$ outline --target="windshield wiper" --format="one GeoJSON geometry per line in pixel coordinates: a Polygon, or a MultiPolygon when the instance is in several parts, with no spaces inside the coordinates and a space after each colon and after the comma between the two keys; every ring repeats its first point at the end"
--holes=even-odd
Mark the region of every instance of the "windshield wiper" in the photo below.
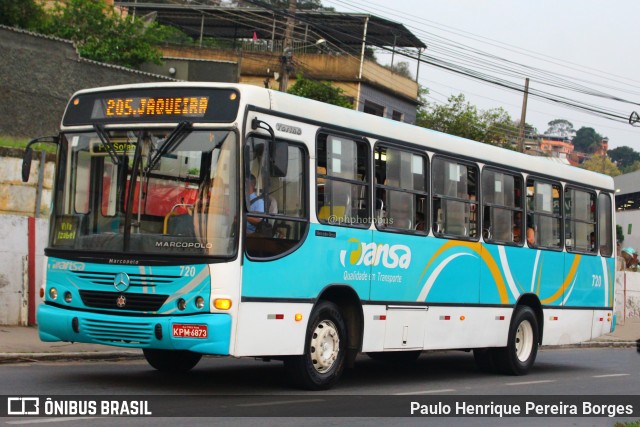
{"type": "Polygon", "coordinates": [[[151,159],[145,169],[145,174],[152,170],[157,164],[162,156],[172,152],[186,137],[192,131],[192,124],[188,122],[184,121],[178,124],[177,126],[165,140],[164,144],[162,145],[151,159]]]}
{"type": "Polygon", "coordinates": [[[117,156],[117,154],[112,142],[111,142],[107,131],[105,130],[103,125],[99,124],[94,124],[94,129],[99,138],[106,149],[114,165],[120,165],[120,162],[117,156]]]}

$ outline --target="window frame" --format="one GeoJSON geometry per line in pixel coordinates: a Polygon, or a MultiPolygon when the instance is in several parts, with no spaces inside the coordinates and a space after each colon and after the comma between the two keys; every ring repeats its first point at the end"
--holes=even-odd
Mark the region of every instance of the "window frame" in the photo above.
{"type": "MultiPolygon", "coordinates": [[[[309,183],[310,182],[309,163],[310,157],[308,147],[304,142],[282,138],[276,138],[276,142],[283,142],[287,144],[288,148],[293,147],[297,148],[300,152],[302,156],[301,162],[303,175],[301,185],[303,191],[301,207],[305,212],[299,217],[278,214],[274,214],[267,212],[253,212],[249,210],[249,206],[246,199],[246,188],[243,189],[239,197],[242,205],[242,228],[246,227],[247,219],[249,216],[274,221],[274,229],[276,223],[282,221],[290,221],[302,223],[305,229],[301,234],[299,240],[290,248],[282,252],[273,255],[265,256],[261,256],[251,253],[247,243],[247,235],[246,230],[243,234],[243,252],[247,258],[253,261],[269,261],[281,258],[290,254],[300,248],[306,239],[310,229],[310,205],[309,203],[311,195],[309,183]]],[[[260,133],[251,132],[245,136],[244,142],[242,145],[242,175],[244,176],[245,167],[244,148],[248,140],[253,137],[270,140],[270,138],[260,133]]],[[[260,239],[272,239],[272,238],[260,236],[255,238],[260,239]]],[[[248,177],[244,177],[245,183],[248,177]]]]}
{"type": "Polygon", "coordinates": [[[600,256],[609,258],[615,255],[614,247],[615,231],[613,226],[614,220],[614,205],[615,201],[612,193],[609,193],[601,190],[597,195],[597,221],[596,246],[598,250],[597,252],[600,256]],[[601,234],[602,228],[600,219],[600,215],[603,210],[601,201],[600,200],[601,197],[606,197],[609,204],[609,209],[606,211],[608,222],[606,229],[609,237],[605,242],[608,246],[609,254],[603,254],[602,247],[602,238],[601,234]]]}
{"type": "MultiPolygon", "coordinates": [[[[563,214],[564,232],[564,245],[567,252],[588,255],[598,255],[598,216],[597,218],[598,211],[597,207],[598,201],[598,196],[595,190],[591,190],[571,184],[566,184],[563,193],[563,203],[562,205],[564,210],[563,214]],[[569,191],[579,191],[587,194],[593,197],[594,207],[593,221],[589,221],[574,219],[573,216],[569,216],[566,207],[566,202],[567,198],[565,194],[569,191]],[[575,240],[575,236],[572,235],[573,244],[571,247],[567,246],[567,227],[570,227],[572,222],[574,222],[593,225],[594,230],[593,230],[595,238],[594,249],[590,251],[576,249],[575,240]]],[[[572,215],[573,213],[573,201],[572,199],[572,215]]]]}
{"type": "MultiPolygon", "coordinates": [[[[317,132],[315,139],[315,209],[316,219],[320,224],[334,226],[364,229],[370,228],[370,221],[372,217],[372,196],[371,192],[372,184],[372,151],[370,141],[365,137],[358,135],[340,132],[328,129],[322,129],[317,132]],[[332,221],[328,219],[321,218],[320,213],[320,207],[318,201],[320,179],[324,179],[326,185],[330,182],[341,182],[353,186],[363,187],[366,194],[362,199],[366,204],[366,211],[364,221],[332,221]],[[325,137],[325,152],[328,144],[328,139],[333,136],[337,138],[350,139],[356,146],[356,173],[358,168],[357,157],[360,146],[364,148],[367,157],[364,161],[365,173],[362,181],[329,175],[326,165],[328,157],[324,157],[325,165],[325,174],[319,173],[319,157],[320,138],[325,137]]],[[[357,218],[352,216],[351,219],[357,218]]]]}
{"type": "MultiPolygon", "coordinates": [[[[527,227],[527,218],[530,214],[533,215],[533,223],[536,224],[536,215],[543,216],[543,217],[559,219],[559,246],[557,247],[540,245],[536,243],[535,245],[526,244],[532,248],[541,249],[560,252],[564,250],[565,246],[564,217],[565,219],[564,204],[564,187],[561,181],[555,181],[535,175],[528,175],[525,180],[524,187],[525,192],[529,186],[528,182],[530,181],[545,183],[559,188],[559,200],[560,210],[559,214],[548,213],[543,211],[541,212],[536,212],[535,209],[530,209],[528,205],[528,195],[525,193],[525,230],[527,227]]],[[[539,229],[534,231],[539,234],[539,229]]],[[[535,195],[535,183],[534,185],[534,197],[535,195]]]]}
{"type": "MultiPolygon", "coordinates": [[[[386,224],[379,222],[376,217],[375,226],[378,231],[425,236],[429,234],[430,228],[428,225],[430,222],[431,197],[430,190],[431,166],[429,157],[426,152],[418,149],[396,144],[382,140],[378,140],[374,145],[373,150],[373,170],[374,176],[377,176],[377,167],[375,157],[378,148],[383,147],[386,149],[392,149],[404,152],[421,157],[423,161],[423,167],[424,191],[404,189],[396,186],[377,183],[372,181],[374,199],[376,199],[377,191],[382,189],[386,192],[395,192],[414,195],[414,197],[420,195],[424,196],[424,229],[422,230],[393,227],[393,224],[386,224]]],[[[374,200],[374,207],[377,200],[374,200]]]]}
{"type": "MultiPolygon", "coordinates": [[[[526,240],[526,216],[525,212],[526,208],[525,183],[526,181],[522,173],[493,166],[483,166],[481,173],[480,182],[481,204],[481,217],[483,241],[490,244],[509,245],[507,246],[524,247],[526,240]],[[484,185],[485,171],[488,172],[500,173],[504,175],[508,175],[514,177],[515,181],[520,180],[520,184],[519,188],[520,192],[520,207],[512,207],[495,203],[488,203],[486,193],[484,190],[484,185]],[[496,207],[505,210],[511,211],[513,216],[519,211],[521,215],[520,223],[521,237],[520,242],[513,241],[513,233],[511,241],[505,241],[493,238],[493,233],[490,234],[488,238],[484,238],[485,212],[488,207],[490,212],[496,207]]],[[[518,189],[514,187],[514,190],[518,189]]]]}
{"type": "MultiPolygon", "coordinates": [[[[452,240],[475,241],[480,241],[480,233],[478,228],[479,224],[479,208],[481,200],[481,183],[479,180],[481,177],[479,164],[469,160],[462,160],[449,156],[441,154],[434,154],[431,159],[430,166],[430,191],[431,225],[430,230],[435,237],[452,240]],[[435,185],[436,181],[433,175],[436,169],[435,163],[440,160],[455,163],[470,168],[474,168],[476,172],[476,183],[475,200],[461,198],[437,194],[435,190],[435,185]],[[440,232],[436,230],[435,216],[433,210],[436,204],[436,199],[443,200],[455,201],[468,204],[470,209],[470,217],[471,215],[471,206],[475,205],[476,220],[475,218],[476,233],[474,237],[447,233],[446,231],[440,232]]],[[[469,218],[469,223],[471,227],[471,221],[469,218]]]]}

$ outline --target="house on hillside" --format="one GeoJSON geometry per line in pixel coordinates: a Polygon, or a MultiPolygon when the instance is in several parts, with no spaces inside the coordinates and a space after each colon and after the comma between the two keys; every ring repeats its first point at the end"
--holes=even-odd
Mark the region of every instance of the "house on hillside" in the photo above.
{"type": "Polygon", "coordinates": [[[295,83],[296,75],[301,74],[306,78],[328,82],[342,90],[344,95],[351,99],[355,110],[414,124],[419,103],[418,96],[417,70],[415,78],[394,71],[377,63],[370,55],[372,46],[393,52],[396,62],[402,51],[413,50],[412,56],[418,58],[427,46],[401,24],[368,14],[328,12],[324,11],[296,11],[294,21],[288,25],[284,12],[252,7],[225,7],[191,3],[187,5],[114,1],[115,6],[122,8],[124,12],[138,16],[152,16],[160,24],[178,27],[195,41],[187,45],[168,45],[163,47],[163,54],[167,60],[162,67],[150,66],[144,70],[183,80],[233,81],[282,90],[282,76],[287,73],[289,87],[295,83]]]}

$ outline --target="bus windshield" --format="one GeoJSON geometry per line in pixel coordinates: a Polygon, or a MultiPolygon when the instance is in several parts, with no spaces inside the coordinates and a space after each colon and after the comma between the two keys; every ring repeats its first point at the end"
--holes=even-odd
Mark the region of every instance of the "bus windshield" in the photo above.
{"type": "Polygon", "coordinates": [[[229,130],[192,130],[190,126],[182,124],[174,129],[133,130],[109,130],[96,126],[94,131],[62,134],[61,142],[60,165],[57,179],[49,247],[57,249],[112,253],[168,255],[172,258],[203,256],[230,257],[236,252],[238,204],[237,134],[229,130]]]}

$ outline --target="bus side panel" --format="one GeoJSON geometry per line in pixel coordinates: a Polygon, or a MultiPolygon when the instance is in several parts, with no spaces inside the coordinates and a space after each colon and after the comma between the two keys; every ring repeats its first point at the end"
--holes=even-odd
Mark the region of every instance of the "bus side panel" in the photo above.
{"type": "Polygon", "coordinates": [[[559,345],[582,342],[591,339],[592,332],[593,310],[579,310],[557,309],[547,308],[543,310],[544,324],[543,345],[559,345]]]}
{"type": "Polygon", "coordinates": [[[369,279],[371,268],[363,258],[363,245],[367,245],[371,238],[371,231],[310,224],[311,229],[303,245],[291,254],[272,261],[255,261],[245,258],[244,262],[242,282],[242,298],[267,298],[316,299],[322,290],[330,284],[345,284],[354,289],[361,300],[369,299],[369,279]],[[315,234],[317,230],[333,232],[335,237],[322,237],[315,234]]]}
{"type": "Polygon", "coordinates": [[[591,255],[570,254],[566,254],[564,292],[563,306],[586,307],[612,307],[613,303],[613,285],[615,281],[613,274],[614,262],[613,258],[603,258],[591,255]]]}
{"type": "Polygon", "coordinates": [[[243,260],[241,312],[238,317],[238,325],[236,331],[236,355],[268,355],[301,354],[304,342],[304,335],[312,305],[326,288],[331,285],[347,286],[354,290],[360,301],[369,299],[371,267],[367,253],[371,239],[371,231],[342,227],[326,226],[312,223],[305,242],[295,251],[281,258],[269,261],[243,260]],[[266,320],[266,315],[285,314],[287,322],[266,320]],[[303,319],[292,326],[289,321],[295,312],[303,315],[303,319]],[[260,339],[252,343],[247,342],[256,339],[256,327],[260,334],[260,339]],[[253,308],[257,312],[247,315],[249,308],[253,308]],[[245,307],[248,302],[262,304],[245,307]]]}
{"type": "Polygon", "coordinates": [[[307,324],[313,305],[299,303],[242,302],[238,311],[238,323],[236,333],[237,338],[233,355],[237,357],[248,356],[272,356],[302,354],[304,349],[305,335],[307,324]],[[302,319],[297,322],[295,318],[296,314],[302,315],[302,319]]]}
{"type": "MultiPolygon", "coordinates": [[[[439,239],[427,237],[420,244],[411,246],[412,252],[411,275],[409,279],[409,286],[415,286],[414,301],[419,302],[451,304],[477,304],[479,300],[479,277],[481,258],[481,243],[439,239]]],[[[390,290],[389,296],[393,295],[390,290]]]]}
{"type": "Polygon", "coordinates": [[[428,309],[424,349],[428,350],[447,349],[464,349],[486,347],[500,347],[506,345],[512,311],[512,307],[472,307],[435,306],[428,309]]]}
{"type": "Polygon", "coordinates": [[[484,248],[486,252],[482,272],[481,302],[489,304],[514,304],[522,294],[531,293],[537,295],[543,305],[561,305],[563,292],[564,272],[564,253],[498,245],[485,244],[484,248]]]}

